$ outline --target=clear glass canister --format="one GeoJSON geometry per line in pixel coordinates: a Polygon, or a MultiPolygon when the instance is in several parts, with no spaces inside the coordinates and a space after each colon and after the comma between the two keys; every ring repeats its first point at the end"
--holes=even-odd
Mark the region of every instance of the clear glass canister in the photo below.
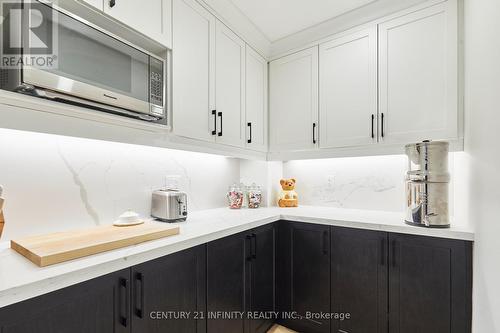
{"type": "Polygon", "coordinates": [[[242,207],[243,201],[243,196],[244,198],[243,192],[240,186],[236,184],[234,184],[229,187],[227,195],[228,202],[229,208],[234,209],[239,209],[242,207]]]}
{"type": "Polygon", "coordinates": [[[260,186],[257,186],[255,183],[250,186],[247,187],[247,193],[246,191],[247,196],[248,208],[259,208],[262,202],[262,190],[260,186]]]}

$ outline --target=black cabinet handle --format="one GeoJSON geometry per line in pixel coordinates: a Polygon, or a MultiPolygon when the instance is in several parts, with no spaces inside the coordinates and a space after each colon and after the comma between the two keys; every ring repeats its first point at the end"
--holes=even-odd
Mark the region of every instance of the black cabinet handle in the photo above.
{"type": "Polygon", "coordinates": [[[328,254],[328,232],[325,230],[323,233],[323,254],[328,254]]]}
{"type": "Polygon", "coordinates": [[[257,236],[254,232],[252,235],[253,244],[252,259],[256,259],[257,257],[257,236]]]}
{"type": "Polygon", "coordinates": [[[135,307],[135,313],[137,317],[142,318],[143,318],[144,308],[144,275],[141,273],[136,273],[135,278],[134,298],[134,302],[136,306],[138,298],[140,300],[139,304],[140,305],[135,307]],[[140,297],[138,297],[138,289],[140,289],[140,297]]]}
{"type": "Polygon", "coordinates": [[[252,126],[251,122],[248,122],[247,125],[249,128],[249,140],[248,138],[247,143],[251,143],[252,141],[252,126]]]}
{"type": "Polygon", "coordinates": [[[384,131],[384,113],[381,113],[381,137],[383,138],[385,134],[384,131]]]}
{"type": "Polygon", "coordinates": [[[374,121],[375,117],[373,113],[371,116],[371,138],[374,138],[375,137],[374,132],[374,121]]]}
{"type": "Polygon", "coordinates": [[[110,8],[114,7],[116,3],[115,4],[115,0],[109,0],[109,6],[110,8]]]}
{"type": "Polygon", "coordinates": [[[316,138],[315,134],[316,130],[316,123],[313,123],[313,127],[312,134],[313,144],[316,144],[316,138]]]}
{"type": "Polygon", "coordinates": [[[381,266],[384,266],[385,264],[385,242],[386,242],[385,238],[381,238],[380,247],[380,262],[381,266]]]}
{"type": "Polygon", "coordinates": [[[119,302],[120,306],[119,310],[120,314],[119,319],[121,325],[125,327],[129,326],[128,325],[128,310],[130,306],[129,287],[128,286],[129,280],[125,278],[120,278],[119,281],[120,290],[119,295],[119,302]],[[122,315],[122,309],[124,309],[124,313],[122,315]],[[125,304],[123,304],[124,298],[125,300],[125,304]],[[123,292],[125,295],[125,297],[123,297],[123,292]]]}
{"type": "Polygon", "coordinates": [[[218,116],[220,117],[220,130],[218,134],[219,137],[223,135],[223,125],[222,112],[218,112],[218,116]]]}
{"type": "MultiPolygon", "coordinates": [[[[247,262],[248,261],[251,261],[253,256],[253,251],[252,247],[253,247],[252,237],[253,239],[252,235],[248,235],[244,238],[246,238],[246,243],[249,244],[250,248],[246,257],[247,262]]],[[[245,247],[247,250],[247,245],[245,247]]]]}
{"type": "Polygon", "coordinates": [[[338,333],[348,333],[350,332],[340,329],[338,329],[338,333]]]}
{"type": "Polygon", "coordinates": [[[217,133],[217,121],[216,110],[212,110],[212,113],[214,121],[214,130],[212,130],[211,134],[214,135],[218,134],[217,133]]]}
{"type": "Polygon", "coordinates": [[[396,254],[397,250],[397,245],[396,240],[393,240],[392,243],[392,266],[395,267],[397,266],[396,254]]]}

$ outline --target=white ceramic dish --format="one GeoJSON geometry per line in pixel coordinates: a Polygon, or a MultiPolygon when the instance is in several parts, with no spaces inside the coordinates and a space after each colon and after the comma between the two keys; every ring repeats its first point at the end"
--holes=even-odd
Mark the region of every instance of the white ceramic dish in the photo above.
{"type": "Polygon", "coordinates": [[[140,218],[139,214],[133,211],[129,210],[120,215],[118,219],[114,221],[113,225],[118,226],[130,226],[142,224],[146,221],[143,221],[145,220],[140,218]]]}

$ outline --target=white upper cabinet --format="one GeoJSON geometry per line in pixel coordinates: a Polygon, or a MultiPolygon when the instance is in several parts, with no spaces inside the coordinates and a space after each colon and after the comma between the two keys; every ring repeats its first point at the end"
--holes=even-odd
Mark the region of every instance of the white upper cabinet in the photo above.
{"type": "Polygon", "coordinates": [[[403,144],[424,140],[448,140],[458,148],[463,141],[463,117],[459,104],[458,54],[458,0],[450,0],[419,5],[323,39],[314,46],[274,59],[270,63],[254,50],[234,31],[216,18],[204,1],[190,0],[77,0],[95,8],[107,14],[108,22],[110,17],[171,48],[172,70],[171,76],[172,133],[178,137],[208,142],[208,146],[223,145],[217,148],[240,152],[242,147],[252,153],[269,152],[271,158],[325,157],[358,154],[369,154],[377,148],[389,152],[400,152],[403,144]]]}
{"type": "Polygon", "coordinates": [[[216,75],[215,73],[216,84],[215,88],[216,96],[215,106],[217,113],[217,134],[216,141],[220,143],[234,146],[243,147],[245,143],[245,79],[245,42],[222,23],[217,20],[215,41],[216,49],[216,75]]]}
{"type": "MultiPolygon", "coordinates": [[[[246,45],[244,41],[194,0],[173,0],[173,49],[172,53],[173,73],[173,106],[172,125],[174,134],[184,137],[238,147],[246,147],[246,137],[245,90],[246,45]]],[[[261,96],[251,96],[248,101],[252,109],[252,115],[256,118],[257,142],[259,142],[260,133],[264,132],[262,121],[258,120],[258,110],[253,110],[255,103],[264,103],[261,96]]],[[[252,68],[250,91],[264,90],[267,77],[256,78],[252,68]],[[255,80],[259,80],[260,87],[255,87],[255,80]]]]}
{"type": "Polygon", "coordinates": [[[376,27],[338,38],[319,45],[319,59],[320,99],[319,110],[320,148],[330,148],[365,145],[377,142],[377,34],[376,27]]]}
{"type": "MultiPolygon", "coordinates": [[[[104,12],[128,26],[136,30],[170,48],[172,45],[171,35],[172,37],[171,24],[172,0],[148,0],[144,1],[130,0],[104,0],[104,12]]],[[[92,4],[96,2],[95,0],[85,0],[92,4]]]]}
{"type": "Polygon", "coordinates": [[[271,62],[269,75],[270,85],[270,151],[291,150],[300,150],[313,149],[317,144],[318,96],[318,46],[310,48],[278,59],[271,62]]]}
{"type": "Polygon", "coordinates": [[[458,135],[457,85],[457,23],[456,2],[448,1],[443,3],[390,20],[379,25],[379,88],[380,138],[383,143],[403,143],[428,139],[456,139],[458,135]]]}
{"type": "Polygon", "coordinates": [[[214,141],[216,133],[215,122],[216,118],[215,111],[215,58],[213,53],[215,41],[215,18],[206,10],[194,0],[173,0],[173,41],[172,64],[173,71],[172,76],[172,107],[172,120],[173,132],[177,135],[207,141],[214,141]]]}
{"type": "Polygon", "coordinates": [[[246,48],[246,69],[245,73],[246,79],[245,109],[246,113],[246,146],[251,149],[261,151],[267,151],[267,61],[247,45],[246,48]]]}

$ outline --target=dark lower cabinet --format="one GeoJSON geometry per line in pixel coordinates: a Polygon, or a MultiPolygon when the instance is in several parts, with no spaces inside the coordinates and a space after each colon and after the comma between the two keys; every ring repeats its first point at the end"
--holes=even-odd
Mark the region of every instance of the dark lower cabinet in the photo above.
{"type": "Polygon", "coordinates": [[[472,251],[470,242],[437,238],[396,234],[389,234],[390,253],[389,258],[390,265],[389,274],[389,333],[396,333],[467,333],[471,332],[471,255],[472,251]]]}
{"type": "Polygon", "coordinates": [[[132,267],[132,333],[162,333],[167,332],[200,333],[206,332],[206,322],[205,318],[206,304],[206,257],[205,244],[175,253],[170,255],[132,267]]]}
{"type": "Polygon", "coordinates": [[[207,308],[208,314],[207,331],[211,333],[225,332],[232,333],[248,332],[253,333],[267,332],[275,320],[262,318],[259,314],[268,311],[275,311],[275,228],[272,224],[214,241],[207,244],[207,308]],[[230,315],[232,318],[218,318],[218,316],[230,315]]]}
{"type": "Polygon", "coordinates": [[[90,333],[123,333],[130,332],[131,327],[129,306],[130,302],[130,270],[126,269],[59,290],[0,309],[0,332],[5,333],[90,333]]]}
{"type": "Polygon", "coordinates": [[[331,231],[331,304],[332,313],[339,315],[332,320],[332,333],[378,333],[387,332],[388,289],[388,263],[387,256],[388,242],[387,233],[357,229],[333,227],[331,231]]]}
{"type": "Polygon", "coordinates": [[[245,311],[246,287],[246,262],[249,251],[250,241],[247,237],[247,233],[240,233],[211,242],[207,244],[207,309],[208,313],[207,324],[207,332],[211,333],[226,332],[245,332],[245,319],[237,314],[245,311]],[[228,314],[234,314],[231,318],[221,317],[228,314]]]}
{"type": "Polygon", "coordinates": [[[0,333],[169,333],[265,333],[274,322],[274,318],[263,316],[278,310],[280,323],[298,332],[311,333],[471,333],[472,281],[472,242],[294,222],[280,221],[179,252],[12,305],[0,309],[0,333]]]}
{"type": "Polygon", "coordinates": [[[251,256],[247,262],[250,287],[247,308],[250,313],[253,314],[253,318],[249,318],[248,322],[250,333],[265,333],[274,324],[274,319],[264,316],[276,310],[275,297],[275,238],[276,236],[274,224],[256,228],[251,235],[253,243],[251,247],[251,256]]]}
{"type": "Polygon", "coordinates": [[[277,273],[278,297],[278,309],[283,314],[280,322],[284,325],[299,332],[322,333],[330,332],[330,320],[320,317],[324,314],[328,315],[330,311],[330,227],[325,225],[317,225],[313,224],[281,221],[279,226],[278,235],[277,273]],[[295,314],[302,318],[295,318],[295,314]]]}

